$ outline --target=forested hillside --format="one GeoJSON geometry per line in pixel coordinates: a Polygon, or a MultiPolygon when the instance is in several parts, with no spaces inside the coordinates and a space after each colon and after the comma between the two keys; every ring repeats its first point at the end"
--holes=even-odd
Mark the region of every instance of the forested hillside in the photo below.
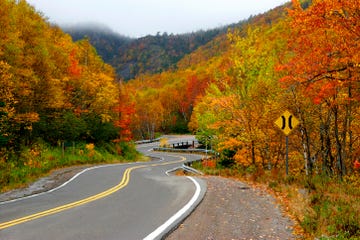
{"type": "Polygon", "coordinates": [[[61,26],[61,29],[65,32],[71,35],[73,41],[77,41],[85,39],[88,39],[90,43],[94,46],[97,52],[102,58],[108,64],[112,62],[114,58],[118,56],[119,49],[126,49],[130,42],[134,41],[134,39],[124,36],[114,32],[106,26],[99,24],[91,23],[86,24],[79,24],[75,25],[61,26]]]}
{"type": "Polygon", "coordinates": [[[234,39],[229,36],[246,37],[249,32],[252,28],[270,27],[285,16],[285,10],[286,6],[281,6],[269,12],[253,17],[247,21],[232,29],[228,28],[228,33],[220,35],[213,40],[185,56],[177,63],[177,68],[173,70],[164,71],[160,74],[152,74],[142,75],[128,82],[124,87],[129,88],[126,92],[133,95],[129,98],[134,100],[135,108],[140,114],[133,115],[140,119],[133,119],[133,127],[135,136],[139,138],[148,138],[154,135],[156,131],[174,132],[189,132],[188,127],[194,108],[199,100],[205,95],[206,89],[213,83],[217,81],[226,81],[233,70],[231,57],[234,53],[233,45],[234,39]],[[150,115],[151,109],[157,111],[150,115]],[[154,104],[154,108],[150,108],[149,104],[154,104]],[[155,101],[148,101],[153,98],[155,101]]]}
{"type": "Polygon", "coordinates": [[[347,2],[327,0],[309,6],[309,0],[301,5],[295,1],[295,6],[283,6],[253,18],[240,28],[234,28],[226,36],[221,36],[183,58],[178,64],[178,70],[168,71],[155,75],[143,75],[125,85],[136,110],[132,121],[134,133],[139,137],[144,138],[152,137],[156,131],[186,131],[187,127],[205,139],[212,139],[211,144],[219,153],[231,151],[230,162],[246,165],[259,164],[272,167],[278,165],[284,151],[282,137],[274,126],[274,121],[287,109],[299,118],[300,126],[294,134],[292,154],[303,159],[292,163],[297,171],[304,171],[308,174],[320,169],[326,173],[344,176],[348,171],[352,172],[354,160],[359,157],[357,136],[360,132],[357,126],[359,61],[358,56],[358,4],[355,0],[347,2]]]}
{"type": "Polygon", "coordinates": [[[226,33],[227,27],[219,28],[205,31],[201,31],[185,34],[169,34],[165,33],[161,34],[159,33],[155,36],[150,35],[136,39],[132,38],[128,38],[115,33],[105,27],[90,24],[81,26],[63,27],[64,31],[70,34],[75,41],[87,37],[104,61],[114,67],[119,78],[126,80],[132,79],[142,74],[148,74],[159,73],[171,69],[175,69],[178,61],[182,59],[185,55],[190,53],[199,47],[209,42],[219,35],[226,33]]]}
{"type": "Polygon", "coordinates": [[[112,110],[117,104],[118,87],[114,79],[114,72],[110,65],[105,64],[87,40],[82,40],[74,43],[69,35],[65,34],[58,27],[52,27],[24,1],[1,1],[1,24],[2,28],[0,42],[1,81],[2,81],[0,100],[3,104],[2,111],[6,113],[1,120],[2,135],[7,136],[11,145],[17,148],[23,143],[30,143],[40,136],[55,144],[58,140],[70,139],[91,138],[95,136],[94,129],[90,129],[86,122],[96,120],[100,124],[112,121],[116,116],[112,110]],[[77,128],[71,128],[65,124],[77,123],[77,128]]]}
{"type": "Polygon", "coordinates": [[[303,229],[311,237],[338,234],[339,239],[357,239],[360,235],[359,200],[360,140],[359,116],[360,112],[359,98],[360,56],[359,36],[360,30],[360,2],[356,0],[344,0],[302,1],[294,0],[292,5],[277,8],[265,14],[254,17],[240,28],[233,29],[225,36],[220,36],[179,61],[177,70],[168,71],[155,75],[143,75],[125,84],[126,91],[135,107],[135,112],[132,116],[132,127],[134,135],[141,138],[152,138],[157,131],[185,131],[189,128],[207,148],[211,148],[219,154],[215,164],[220,170],[226,168],[228,173],[243,174],[253,173],[253,179],[264,177],[274,189],[278,189],[283,179],[289,183],[306,188],[309,192],[306,198],[297,192],[287,193],[294,196],[293,201],[309,201],[309,205],[298,207],[304,211],[293,210],[303,229]],[[285,136],[274,122],[288,109],[299,121],[299,126],[289,135],[289,168],[291,177],[285,179],[285,136]],[[331,191],[326,187],[332,185],[331,191]]]}
{"type": "Polygon", "coordinates": [[[254,181],[263,180],[268,187],[285,195],[287,207],[301,227],[301,232],[310,239],[326,235],[339,239],[358,239],[360,235],[360,117],[360,0],[334,0],[304,1],[296,0],[250,19],[232,28],[178,35],[165,34],[137,39],[129,39],[108,31],[91,33],[85,29],[88,37],[75,42],[59,28],[52,26],[25,1],[0,1],[0,130],[0,185],[18,182],[41,169],[75,164],[64,157],[59,165],[53,163],[58,158],[48,154],[50,147],[63,145],[67,142],[83,144],[83,148],[77,152],[76,159],[86,156],[84,164],[102,155],[93,148],[101,144],[115,153],[122,155],[128,148],[113,144],[133,139],[154,139],[158,133],[194,133],[202,144],[216,152],[216,159],[203,162],[204,170],[234,176],[249,177],[254,181]],[[290,134],[286,146],[284,133],[273,123],[287,110],[300,122],[290,134]],[[285,175],[285,156],[288,152],[289,174],[285,175]],[[115,67],[117,74],[130,81],[116,81],[115,67]],[[102,54],[115,68],[104,62],[97,52],[102,54]],[[91,40],[98,49],[91,46],[91,40]]]}
{"type": "MultiPolygon", "coordinates": [[[[92,45],[86,39],[75,42],[59,28],[51,26],[47,21],[23,0],[19,1],[8,0],[0,2],[0,79],[1,83],[0,90],[0,188],[12,183],[25,181],[29,175],[41,173],[43,170],[47,171],[54,167],[71,164],[70,159],[54,156],[49,149],[62,145],[67,142],[73,143],[94,144],[117,142],[128,139],[123,133],[120,137],[121,130],[127,131],[126,126],[118,108],[121,102],[119,98],[120,91],[113,68],[109,65],[105,64],[92,45]]],[[[89,150],[83,148],[85,152],[90,151],[86,162],[95,159],[101,155],[94,156],[95,150],[89,144],[89,150]]],[[[76,162],[83,157],[78,154],[76,162]]]]}

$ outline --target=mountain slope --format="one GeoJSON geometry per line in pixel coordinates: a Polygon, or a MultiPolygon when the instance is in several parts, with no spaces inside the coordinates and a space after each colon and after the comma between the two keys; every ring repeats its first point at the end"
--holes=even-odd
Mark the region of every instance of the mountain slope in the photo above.
{"type": "Polygon", "coordinates": [[[71,35],[74,41],[78,41],[87,37],[89,40],[96,49],[98,54],[102,57],[105,62],[110,63],[116,55],[119,48],[123,48],[127,46],[133,39],[121,35],[112,31],[111,29],[104,25],[98,24],[91,23],[87,24],[81,24],[75,25],[61,26],[62,30],[71,35]]]}
{"type": "Polygon", "coordinates": [[[191,53],[199,50],[202,55],[201,59],[209,59],[215,55],[221,54],[226,47],[226,34],[229,29],[241,29],[247,25],[254,25],[269,24],[280,16],[289,5],[285,4],[266,13],[253,16],[246,20],[219,28],[203,31],[199,31],[186,34],[178,34],[178,35],[163,33],[154,36],[150,35],[137,39],[126,37],[114,32],[106,26],[97,24],[85,24],[69,26],[64,26],[61,28],[71,36],[76,41],[87,37],[104,61],[114,67],[118,77],[125,80],[133,79],[142,74],[149,74],[160,73],[167,70],[172,70],[183,67],[189,64],[194,64],[200,60],[191,53]]]}
{"type": "Polygon", "coordinates": [[[158,34],[154,36],[149,35],[141,38],[135,39],[122,36],[113,32],[105,26],[91,25],[79,25],[62,27],[63,30],[72,36],[75,41],[85,38],[88,38],[92,45],[96,48],[98,53],[105,61],[114,67],[119,78],[127,80],[134,78],[139,75],[147,73],[159,73],[166,70],[176,68],[176,63],[187,54],[191,53],[199,47],[206,44],[211,41],[217,36],[226,33],[227,27],[220,28],[204,31],[199,31],[191,33],[178,35],[163,33],[162,35],[158,34]]]}

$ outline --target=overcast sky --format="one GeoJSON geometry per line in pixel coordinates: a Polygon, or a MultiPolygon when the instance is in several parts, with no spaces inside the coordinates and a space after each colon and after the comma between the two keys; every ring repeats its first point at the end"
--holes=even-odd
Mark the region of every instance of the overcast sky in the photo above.
{"type": "Polygon", "coordinates": [[[65,24],[88,23],[100,23],[108,26],[114,31],[126,36],[135,37],[141,37],[149,34],[153,35],[164,32],[177,34],[201,30],[205,30],[237,22],[246,19],[250,16],[265,12],[288,1],[289,0],[50,0],[26,0],[32,5],[46,16],[50,22],[61,25],[65,24]]]}

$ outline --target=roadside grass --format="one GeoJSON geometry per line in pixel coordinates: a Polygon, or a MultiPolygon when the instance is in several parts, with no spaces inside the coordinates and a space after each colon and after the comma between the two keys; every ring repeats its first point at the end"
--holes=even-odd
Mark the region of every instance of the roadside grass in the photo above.
{"type": "Polygon", "coordinates": [[[78,165],[89,165],[143,161],[147,161],[148,159],[139,154],[136,150],[134,144],[128,143],[106,143],[96,146],[94,144],[78,143],[75,145],[65,149],[60,146],[54,147],[48,145],[44,143],[36,143],[31,147],[22,149],[21,153],[16,157],[14,156],[5,160],[5,159],[0,158],[0,192],[4,192],[13,189],[26,186],[30,183],[41,177],[45,176],[53,170],[78,165]]]}
{"type": "Polygon", "coordinates": [[[360,172],[354,173],[343,178],[343,180],[326,176],[308,176],[298,175],[286,177],[283,169],[275,169],[268,171],[254,167],[250,167],[246,168],[238,166],[234,166],[230,168],[224,168],[220,166],[209,166],[203,163],[193,163],[193,167],[209,175],[214,175],[233,178],[246,182],[250,185],[260,188],[265,189],[278,200],[286,214],[295,221],[294,233],[301,236],[304,239],[335,239],[339,240],[348,239],[360,239],[360,172]]]}

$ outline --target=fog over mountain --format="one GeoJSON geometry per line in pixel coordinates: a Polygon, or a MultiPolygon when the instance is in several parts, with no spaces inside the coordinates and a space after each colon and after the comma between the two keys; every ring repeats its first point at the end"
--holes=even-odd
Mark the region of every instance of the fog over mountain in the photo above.
{"type": "Polygon", "coordinates": [[[159,33],[155,36],[149,35],[139,38],[130,38],[115,32],[107,26],[102,24],[88,22],[90,23],[80,23],[72,25],[66,25],[60,26],[64,31],[72,36],[73,40],[78,41],[87,37],[104,61],[110,64],[115,68],[118,78],[128,80],[144,73],[158,73],[176,67],[176,63],[186,55],[212,40],[220,34],[226,33],[229,26],[226,26],[205,31],[200,31],[184,34],[177,34],[159,33]]]}

